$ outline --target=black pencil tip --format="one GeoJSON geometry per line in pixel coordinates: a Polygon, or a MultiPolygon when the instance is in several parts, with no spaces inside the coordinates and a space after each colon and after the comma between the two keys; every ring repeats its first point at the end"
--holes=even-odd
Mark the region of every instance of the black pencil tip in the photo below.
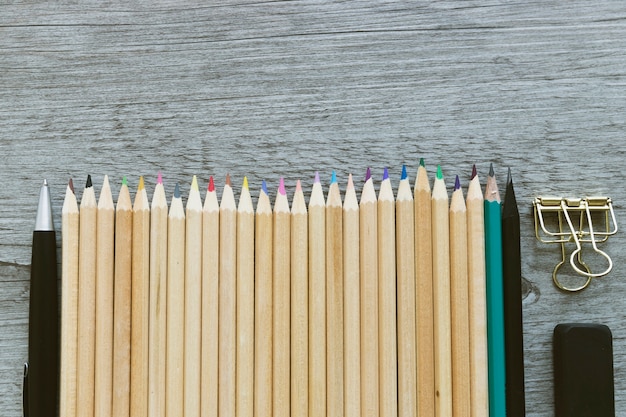
{"type": "Polygon", "coordinates": [[[493,163],[490,164],[489,174],[487,174],[491,177],[494,177],[495,175],[493,165],[493,163]]]}
{"type": "Polygon", "coordinates": [[[89,174],[87,178],[87,180],[85,188],[89,188],[93,186],[92,183],[91,175],[89,174]]]}
{"type": "Polygon", "coordinates": [[[68,183],[69,189],[70,187],[71,192],[75,194],[74,186],[72,178],[70,178],[68,183]]]}
{"type": "Polygon", "coordinates": [[[507,176],[507,184],[512,183],[512,180],[511,169],[509,166],[507,176]]]}

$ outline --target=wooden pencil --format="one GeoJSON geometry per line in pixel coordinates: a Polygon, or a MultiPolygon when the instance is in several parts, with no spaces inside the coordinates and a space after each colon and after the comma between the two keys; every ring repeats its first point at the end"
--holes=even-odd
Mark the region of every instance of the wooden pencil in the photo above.
{"type": "Polygon", "coordinates": [[[131,358],[130,417],[148,417],[148,409],[149,319],[149,285],[150,227],[150,208],[143,177],[140,178],[133,206],[132,243],[132,268],[131,275],[132,279],[131,290],[132,309],[131,314],[131,358]]]}
{"type": "Polygon", "coordinates": [[[281,178],[278,192],[275,200],[273,217],[274,221],[273,244],[273,385],[273,416],[289,416],[290,410],[290,211],[283,179],[281,178]]]}
{"type": "Polygon", "coordinates": [[[236,253],[237,247],[236,243],[237,217],[236,205],[229,175],[227,175],[220,203],[220,238],[219,277],[219,332],[218,336],[219,350],[218,356],[219,360],[218,383],[219,395],[218,402],[220,415],[234,416],[236,404],[236,276],[236,253]]]}
{"type": "Polygon", "coordinates": [[[272,327],[273,305],[272,301],[273,281],[273,270],[272,266],[273,260],[273,221],[271,205],[265,180],[263,181],[256,208],[255,225],[255,330],[254,341],[255,345],[254,374],[254,413],[256,417],[272,417],[272,374],[273,370],[272,361],[273,350],[272,346],[273,336],[272,327]]]}
{"type": "Polygon", "coordinates": [[[524,364],[522,309],[522,289],[520,235],[520,219],[510,169],[509,167],[504,199],[502,206],[503,285],[504,322],[505,334],[506,382],[506,414],[510,417],[525,417],[524,364]]]}
{"type": "Polygon", "coordinates": [[[378,266],[379,304],[379,346],[380,392],[380,416],[398,416],[397,362],[397,339],[396,266],[395,205],[393,192],[387,169],[385,167],[382,181],[380,187],[377,205],[378,266]]]}
{"type": "Polygon", "coordinates": [[[96,281],[96,264],[97,248],[96,244],[97,224],[97,203],[91,177],[89,175],[81,199],[79,215],[79,262],[78,307],[78,327],[77,336],[80,343],[80,348],[77,353],[77,394],[76,415],[90,417],[94,416],[95,354],[95,321],[96,281]]]}
{"type": "Polygon", "coordinates": [[[435,416],[435,387],[434,364],[434,332],[433,289],[432,225],[431,190],[427,173],[423,159],[420,159],[414,190],[415,252],[416,298],[416,352],[417,374],[417,416],[435,416]]]}
{"type": "Polygon", "coordinates": [[[449,241],[449,215],[448,196],[441,168],[438,165],[436,178],[434,182],[432,194],[432,234],[433,266],[433,301],[434,323],[435,381],[435,416],[452,416],[452,410],[451,328],[450,291],[450,264],[449,241]]]}
{"type": "Polygon", "coordinates": [[[484,200],[479,179],[474,164],[467,193],[466,200],[468,239],[467,247],[468,251],[469,310],[470,338],[470,372],[471,416],[486,416],[489,412],[487,333],[486,300],[485,263],[484,210],[484,200]]]}
{"type": "Polygon", "coordinates": [[[151,204],[150,233],[150,271],[149,332],[149,362],[148,385],[149,390],[148,411],[150,417],[165,417],[166,357],[166,333],[167,291],[168,207],[161,173],[159,172],[151,204]]]}
{"type": "Polygon", "coordinates": [[[370,169],[368,168],[361,196],[359,207],[359,217],[360,239],[359,253],[361,282],[360,294],[361,328],[360,338],[361,342],[361,411],[363,416],[379,416],[379,378],[378,295],[378,248],[377,225],[377,200],[370,169]]]}
{"type": "Polygon", "coordinates": [[[490,415],[498,416],[506,414],[506,400],[505,386],[506,380],[505,369],[506,365],[505,356],[504,322],[503,315],[503,277],[502,254],[501,203],[499,192],[492,164],[491,164],[484,195],[484,212],[485,244],[487,304],[488,358],[490,415]]]}
{"type": "Polygon", "coordinates": [[[316,172],[315,178],[310,197],[308,207],[309,239],[309,292],[310,296],[308,301],[309,309],[309,417],[326,417],[326,271],[325,267],[326,261],[325,215],[326,211],[325,204],[319,173],[316,172]]]}
{"type": "Polygon", "coordinates": [[[343,207],[343,257],[344,289],[344,387],[345,397],[343,414],[347,417],[357,417],[361,415],[360,340],[360,304],[359,233],[359,207],[351,173],[348,178],[343,207]]]}
{"type": "Polygon", "coordinates": [[[185,237],[184,316],[184,415],[188,417],[200,417],[201,404],[201,362],[202,358],[201,351],[202,309],[202,236],[203,208],[196,176],[194,174],[187,201],[185,215],[185,237]]]}
{"type": "Polygon", "coordinates": [[[178,183],[177,182],[168,215],[167,268],[167,314],[166,321],[167,325],[166,334],[166,416],[180,415],[184,404],[184,349],[185,279],[185,213],[178,183]]]}
{"type": "Polygon", "coordinates": [[[219,326],[218,322],[219,306],[219,204],[213,178],[211,175],[208,186],[203,207],[202,230],[202,324],[201,336],[202,344],[201,375],[201,417],[218,417],[218,360],[219,346],[218,342],[219,326]]]}
{"type": "Polygon", "coordinates": [[[113,341],[112,400],[112,417],[128,417],[130,412],[130,398],[131,334],[131,308],[132,284],[131,280],[132,266],[132,235],[133,215],[132,204],[126,178],[124,177],[118,196],[115,212],[114,263],[113,341]]]}
{"type": "Polygon", "coordinates": [[[70,179],[67,186],[62,211],[62,281],[60,363],[59,410],[59,416],[76,417],[76,393],[78,337],[78,299],[79,277],[79,211],[72,180],[70,179]]]}
{"type": "Polygon", "coordinates": [[[97,228],[96,285],[96,320],[95,353],[95,384],[94,413],[95,417],[110,417],[112,412],[112,394],[113,346],[114,262],[114,239],[115,209],[108,179],[105,175],[98,202],[97,228]]]}
{"type": "Polygon", "coordinates": [[[253,399],[254,391],[254,224],[255,220],[253,206],[249,190],[247,177],[244,177],[237,213],[237,259],[236,304],[237,308],[236,317],[237,344],[236,365],[236,410],[237,416],[246,417],[252,417],[254,403],[253,399]]]}
{"type": "Polygon", "coordinates": [[[291,416],[308,416],[308,221],[306,204],[300,181],[298,180],[293,198],[291,214],[291,319],[291,416]]]}
{"type": "Polygon", "coordinates": [[[450,204],[449,224],[450,232],[450,283],[452,363],[452,394],[453,402],[452,407],[454,416],[462,417],[471,415],[470,372],[470,345],[469,322],[469,292],[467,254],[467,226],[466,207],[462,189],[457,174],[450,204]]]}
{"type": "Polygon", "coordinates": [[[344,369],[343,356],[343,255],[343,233],[342,224],[343,214],[341,198],[335,172],[333,170],[326,203],[326,342],[327,350],[326,354],[327,362],[326,374],[327,378],[327,414],[332,415],[341,415],[344,410],[343,394],[344,382],[343,373],[344,369]]]}
{"type": "Polygon", "coordinates": [[[415,313],[416,309],[415,298],[415,274],[414,209],[413,195],[409,183],[406,167],[403,166],[395,204],[396,216],[396,252],[397,274],[397,318],[398,340],[397,352],[398,356],[398,412],[400,416],[415,416],[417,412],[416,335],[415,313]]]}

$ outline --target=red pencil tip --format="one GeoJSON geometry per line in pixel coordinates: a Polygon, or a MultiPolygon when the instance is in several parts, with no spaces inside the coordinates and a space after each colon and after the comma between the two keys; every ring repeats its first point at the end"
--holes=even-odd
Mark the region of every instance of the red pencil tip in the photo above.
{"type": "Polygon", "coordinates": [[[211,192],[215,191],[215,188],[213,176],[210,176],[208,188],[208,191],[211,192]]]}

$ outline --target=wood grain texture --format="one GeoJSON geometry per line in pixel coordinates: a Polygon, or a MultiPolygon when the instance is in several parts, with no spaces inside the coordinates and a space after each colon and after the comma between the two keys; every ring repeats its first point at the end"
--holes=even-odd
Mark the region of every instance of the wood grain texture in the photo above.
{"type": "MultiPolygon", "coordinates": [[[[626,241],[621,231],[603,245],[616,265],[611,273],[577,295],[560,293],[549,277],[559,257],[558,249],[535,240],[529,202],[537,195],[609,195],[615,203],[618,222],[625,217],[626,190],[614,184],[621,179],[626,148],[624,133],[626,38],[622,3],[614,0],[557,2],[452,1],[438,2],[255,2],[231,1],[209,5],[187,1],[76,3],[64,0],[53,4],[19,1],[1,6],[0,125],[1,178],[18,181],[23,192],[13,196],[11,186],[0,187],[0,318],[0,408],[5,416],[21,416],[22,365],[26,357],[30,248],[39,184],[45,176],[51,186],[56,229],[60,231],[62,194],[69,176],[81,179],[89,172],[97,178],[147,175],[146,189],[152,195],[156,170],[165,170],[168,197],[177,181],[184,183],[195,173],[201,182],[230,172],[236,179],[247,175],[253,185],[263,178],[274,185],[281,175],[291,185],[298,178],[312,178],[312,172],[336,170],[340,178],[367,168],[398,167],[404,162],[414,173],[420,156],[432,166],[440,163],[448,174],[466,173],[473,162],[484,179],[491,161],[502,177],[506,166],[512,168],[521,215],[522,263],[525,296],[523,306],[527,416],[553,416],[551,342],[552,329],[560,322],[597,322],[607,324],[614,332],[616,413],[626,414],[625,326],[621,312],[626,241]]],[[[460,176],[464,188],[470,178],[460,176]]]]}

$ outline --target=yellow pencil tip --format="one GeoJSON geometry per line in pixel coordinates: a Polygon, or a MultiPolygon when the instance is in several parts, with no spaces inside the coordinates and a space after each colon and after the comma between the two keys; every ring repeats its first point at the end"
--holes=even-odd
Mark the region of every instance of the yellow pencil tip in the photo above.
{"type": "Polygon", "coordinates": [[[191,188],[195,191],[199,191],[197,180],[196,174],[195,176],[194,174],[192,181],[192,183],[191,188]]]}
{"type": "Polygon", "coordinates": [[[140,191],[144,189],[144,180],[143,176],[140,176],[138,188],[138,191],[140,191]]]}
{"type": "Polygon", "coordinates": [[[243,188],[249,189],[248,188],[248,183],[247,176],[244,176],[243,183],[243,188]]]}

